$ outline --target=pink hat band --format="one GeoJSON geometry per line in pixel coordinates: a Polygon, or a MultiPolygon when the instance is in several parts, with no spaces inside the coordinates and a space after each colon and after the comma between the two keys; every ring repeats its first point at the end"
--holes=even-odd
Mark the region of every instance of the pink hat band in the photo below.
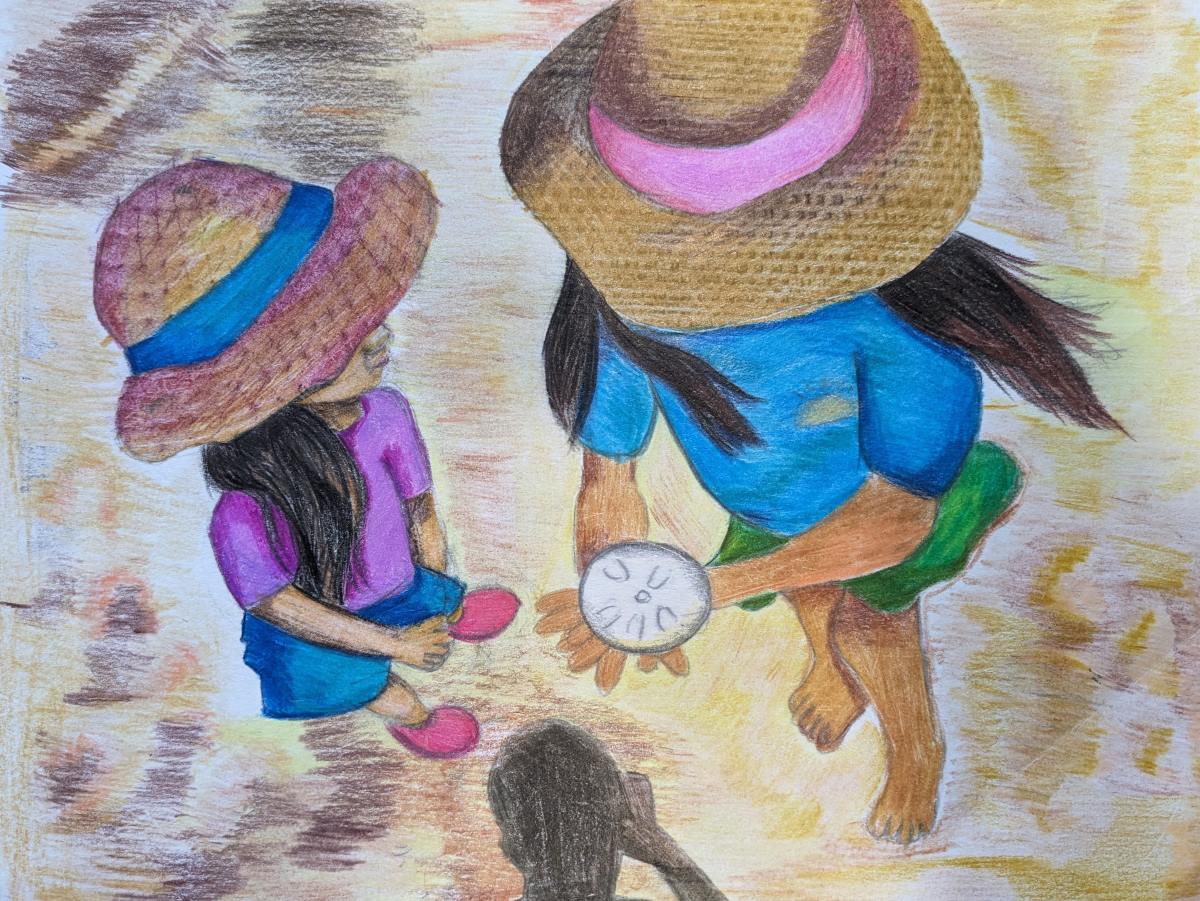
{"type": "Polygon", "coordinates": [[[848,146],[860,129],[869,105],[873,86],[872,62],[864,24],[856,6],[852,11],[839,52],[820,85],[797,112],[775,130],[748,143],[730,147],[684,147],[656,142],[626,129],[592,103],[588,110],[593,145],[610,170],[630,187],[671,208],[695,214],[725,213],[822,168],[848,146]]]}

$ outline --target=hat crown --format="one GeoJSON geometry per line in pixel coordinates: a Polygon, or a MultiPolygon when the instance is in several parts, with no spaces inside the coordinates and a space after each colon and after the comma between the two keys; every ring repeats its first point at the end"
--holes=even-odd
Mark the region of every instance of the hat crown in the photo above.
{"type": "Polygon", "coordinates": [[[198,161],[167,169],[141,185],[117,207],[106,224],[97,252],[93,300],[102,325],[125,348],[154,334],[170,318],[188,307],[227,275],[258,246],[271,229],[287,199],[292,183],[251,167],[210,161],[198,161]]]}
{"type": "Polygon", "coordinates": [[[717,146],[741,143],[754,139],[781,124],[804,103],[826,74],[842,41],[854,3],[850,0],[708,0],[700,5],[692,0],[626,0],[609,32],[596,67],[591,100],[609,116],[649,138],[674,143],[717,146]]]}

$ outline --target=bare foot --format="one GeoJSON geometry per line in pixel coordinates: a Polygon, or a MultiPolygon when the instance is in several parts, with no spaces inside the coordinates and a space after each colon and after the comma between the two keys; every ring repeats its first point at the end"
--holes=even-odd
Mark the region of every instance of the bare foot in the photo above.
{"type": "Polygon", "coordinates": [[[858,719],[865,709],[865,701],[861,692],[827,654],[815,658],[809,673],[791,696],[789,705],[793,718],[801,732],[812,741],[819,752],[827,753],[837,748],[851,725],[858,719]]]}
{"type": "Polygon", "coordinates": [[[909,844],[922,838],[930,832],[935,822],[939,787],[944,757],[944,746],[938,741],[914,755],[896,755],[889,765],[886,782],[867,823],[868,832],[878,839],[909,844]]]}

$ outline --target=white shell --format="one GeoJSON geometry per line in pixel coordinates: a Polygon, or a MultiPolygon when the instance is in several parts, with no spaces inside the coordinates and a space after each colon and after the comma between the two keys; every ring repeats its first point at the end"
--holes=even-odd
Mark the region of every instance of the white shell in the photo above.
{"type": "Polygon", "coordinates": [[[612,545],[594,557],[581,578],[579,594],[581,612],[593,632],[612,648],[632,653],[662,653],[683,644],[701,629],[711,610],[711,588],[706,571],[699,563],[677,548],[653,543],[638,542],[612,545]]]}

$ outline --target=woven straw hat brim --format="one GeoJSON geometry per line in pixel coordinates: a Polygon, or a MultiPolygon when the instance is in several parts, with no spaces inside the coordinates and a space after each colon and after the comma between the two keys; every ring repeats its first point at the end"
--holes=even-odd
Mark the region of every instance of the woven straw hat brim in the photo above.
{"type": "Polygon", "coordinates": [[[394,160],[376,160],[353,169],[335,186],[333,215],[324,234],[283,290],[237,342],[218,356],[201,363],[155,370],[127,378],[119,399],[116,419],[118,439],[131,455],[147,461],[160,461],[190,447],[227,441],[253,427],[308,390],[333,378],[348,364],[365,337],[380,326],[411,285],[421,265],[435,229],[438,205],[428,181],[420,173],[394,160]]]}
{"type": "Polygon", "coordinates": [[[909,272],[943,242],[963,218],[979,186],[982,151],[977,109],[967,82],[922,6],[912,0],[858,0],[872,47],[876,92],[859,134],[841,154],[819,170],[727,213],[700,216],[672,210],[629,188],[608,169],[591,142],[587,118],[593,69],[619,8],[605,10],[571,34],[540,63],[514,95],[501,138],[502,167],[516,194],[576,261],[617,312],[648,325],[691,329],[786,317],[881,284],[909,272]]]}

